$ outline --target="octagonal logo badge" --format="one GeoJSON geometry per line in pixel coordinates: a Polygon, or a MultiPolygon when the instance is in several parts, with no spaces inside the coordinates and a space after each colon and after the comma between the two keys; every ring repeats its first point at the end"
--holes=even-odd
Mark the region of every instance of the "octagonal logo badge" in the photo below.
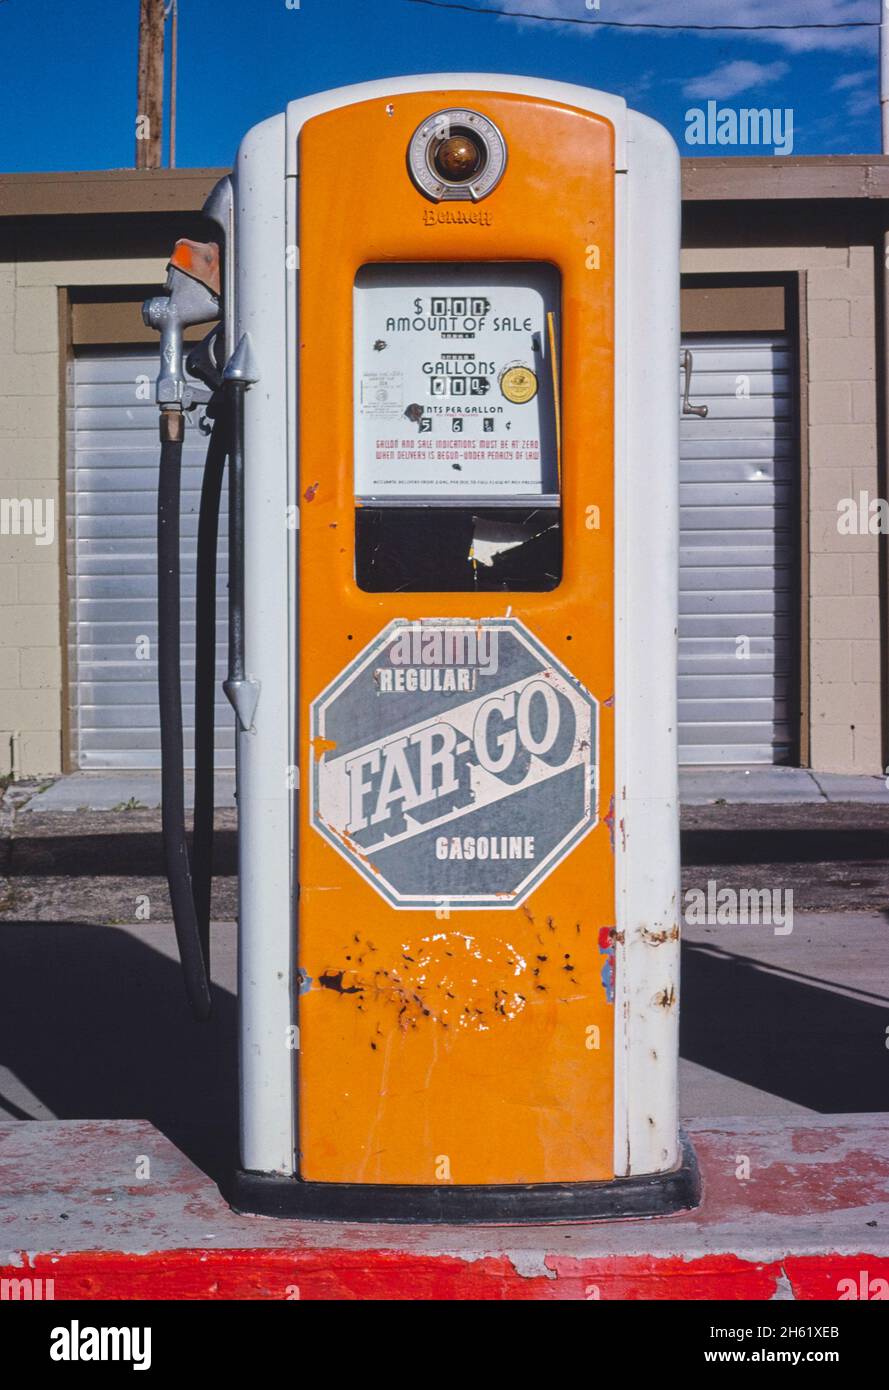
{"type": "Polygon", "coordinates": [[[518,619],[499,618],[478,620],[450,619],[397,620],[386,627],[315,700],[311,707],[312,766],[311,824],[392,906],[404,909],[517,907],[597,822],[598,702],[518,619]]]}

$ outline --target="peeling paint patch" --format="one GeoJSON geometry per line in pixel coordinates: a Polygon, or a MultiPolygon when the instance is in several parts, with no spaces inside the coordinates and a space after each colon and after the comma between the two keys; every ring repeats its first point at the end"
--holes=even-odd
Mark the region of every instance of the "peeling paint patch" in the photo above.
{"type": "MultiPolygon", "coordinates": [[[[357,997],[359,1011],[364,1012],[370,1003],[388,1004],[397,1007],[397,1022],[402,1032],[416,1028],[425,1020],[456,1031],[487,1032],[496,1025],[516,1019],[528,1004],[527,988],[520,983],[529,970],[529,961],[508,941],[498,940],[482,943],[470,934],[458,932],[438,932],[423,938],[415,945],[405,940],[402,945],[401,959],[387,968],[381,965],[368,974],[359,970],[327,968],[317,980],[318,987],[357,997]]],[[[534,961],[530,974],[539,975],[534,961]]],[[[562,968],[573,971],[570,961],[562,968]]]]}
{"type": "Polygon", "coordinates": [[[319,978],[318,983],[320,987],[342,994],[356,994],[361,992],[362,986],[357,983],[346,983],[346,979],[352,977],[352,972],[329,970],[325,970],[319,978]]]}
{"type": "Polygon", "coordinates": [[[608,828],[612,853],[615,851],[615,799],[612,794],[610,801],[608,814],[604,818],[604,822],[608,828]]]}
{"type": "Polygon", "coordinates": [[[517,1249],[510,1252],[508,1257],[512,1266],[519,1278],[524,1279],[544,1278],[555,1281],[558,1277],[557,1271],[550,1265],[548,1253],[541,1250],[527,1249],[517,1249]]]}
{"type": "Polygon", "coordinates": [[[600,953],[604,958],[601,970],[601,979],[608,1003],[613,1005],[615,996],[615,959],[614,930],[609,927],[600,928],[598,940],[598,948],[600,953]]]}
{"type": "Polygon", "coordinates": [[[366,864],[370,872],[377,874],[379,872],[377,868],[355,843],[348,834],[342,832],[331,826],[326,826],[330,830],[344,846],[355,854],[362,862],[366,864]]]}
{"type": "Polygon", "coordinates": [[[310,502],[314,500],[318,488],[320,484],[317,480],[316,482],[312,484],[305,490],[304,496],[305,502],[310,502]]]}
{"type": "Polygon", "coordinates": [[[777,1279],[775,1290],[769,1301],[795,1301],[796,1297],[786,1271],[783,1263],[780,1268],[780,1272],[777,1279]]]}
{"type": "Polygon", "coordinates": [[[680,934],[679,926],[674,924],[674,926],[668,930],[654,931],[644,926],[640,928],[639,933],[640,937],[648,944],[655,946],[666,944],[669,941],[675,941],[679,940],[680,934]]]}
{"type": "Polygon", "coordinates": [[[313,983],[312,977],[305,972],[301,967],[298,971],[298,994],[303,995],[308,993],[312,987],[313,983]]]}

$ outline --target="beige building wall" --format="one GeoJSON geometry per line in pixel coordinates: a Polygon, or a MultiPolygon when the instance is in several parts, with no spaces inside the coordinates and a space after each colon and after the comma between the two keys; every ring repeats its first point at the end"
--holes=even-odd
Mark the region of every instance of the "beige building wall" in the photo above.
{"type": "Polygon", "coordinates": [[[879,774],[881,767],[880,613],[878,578],[878,535],[840,533],[840,505],[864,492],[873,500],[879,496],[877,447],[875,321],[876,270],[874,246],[851,247],[695,248],[683,252],[684,273],[805,272],[808,364],[808,567],[810,742],[812,768],[827,772],[879,774]]]}
{"type": "Polygon", "coordinates": [[[37,777],[62,771],[64,714],[63,657],[66,588],[63,480],[64,476],[63,326],[60,322],[60,287],[160,283],[164,276],[164,261],[156,258],[43,260],[48,246],[18,230],[19,249],[11,238],[0,242],[0,776],[37,777]],[[38,543],[38,535],[22,533],[37,502],[37,517],[53,523],[51,544],[38,543]]]}

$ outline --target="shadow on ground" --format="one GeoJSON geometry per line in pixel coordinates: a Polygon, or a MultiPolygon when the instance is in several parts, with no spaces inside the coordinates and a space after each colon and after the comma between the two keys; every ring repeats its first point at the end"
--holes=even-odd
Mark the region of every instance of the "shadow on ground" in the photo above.
{"type": "MultiPolygon", "coordinates": [[[[3,874],[11,878],[47,875],[70,877],[106,877],[142,875],[162,877],[165,872],[161,834],[133,830],[119,833],[83,833],[30,835],[22,832],[6,843],[5,858],[0,863],[3,874]]],[[[237,874],[237,835],[234,830],[217,828],[214,835],[214,875],[229,876],[237,874]]]]}
{"type": "MultiPolygon", "coordinates": [[[[0,924],[0,1064],[54,1117],[65,1119],[139,1118],[149,1120],[217,1182],[237,1161],[237,1120],[236,999],[231,993],[214,985],[213,1015],[209,1023],[194,1023],[187,1008],[179,963],[125,930],[110,926],[22,921],[0,924]]],[[[15,1118],[45,1118],[45,1114],[24,1095],[0,1095],[0,1104],[15,1118]]],[[[143,928],[143,933],[170,931],[160,926],[143,928]]]]}
{"type": "MultiPolygon", "coordinates": [[[[685,943],[682,954],[682,1006],[680,1016],[680,1056],[723,1075],[821,1113],[875,1112],[889,1109],[888,999],[843,993],[826,982],[795,972],[773,969],[753,959],[714,947],[685,943]]],[[[874,984],[878,990],[885,981],[877,974],[874,984]]]]}
{"type": "Polygon", "coordinates": [[[889,858],[889,831],[882,828],[820,829],[767,827],[760,829],[683,829],[681,835],[682,861],[685,866],[720,864],[815,864],[876,861],[884,865],[889,858]]]}

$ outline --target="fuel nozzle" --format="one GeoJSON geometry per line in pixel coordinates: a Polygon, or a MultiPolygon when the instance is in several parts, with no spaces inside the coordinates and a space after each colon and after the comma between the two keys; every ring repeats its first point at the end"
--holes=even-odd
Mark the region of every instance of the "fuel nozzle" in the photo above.
{"type": "Polygon", "coordinates": [[[215,243],[202,243],[182,239],[177,242],[168,265],[164,292],[145,301],[143,305],[143,322],[161,334],[160,351],[161,365],[156,387],[156,402],[164,413],[188,410],[209,398],[210,392],[195,386],[186,373],[184,362],[184,332],[187,327],[219,320],[222,312],[220,288],[219,246],[215,243]]]}

